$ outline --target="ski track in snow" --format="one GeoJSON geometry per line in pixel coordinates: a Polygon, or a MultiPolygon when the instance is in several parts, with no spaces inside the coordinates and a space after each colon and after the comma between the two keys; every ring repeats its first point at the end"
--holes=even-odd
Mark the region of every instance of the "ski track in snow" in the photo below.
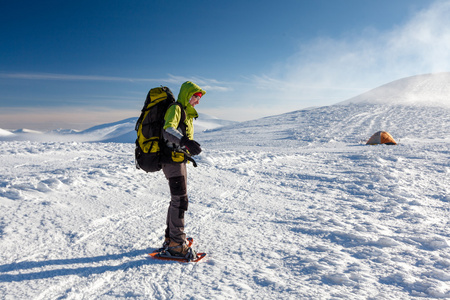
{"type": "Polygon", "coordinates": [[[147,259],[147,254],[162,244],[169,197],[168,185],[162,173],[147,174],[134,168],[133,144],[102,143],[34,142],[16,141],[0,142],[0,204],[2,211],[0,222],[0,298],[5,299],[259,299],[413,299],[450,298],[449,216],[450,212],[450,134],[448,109],[423,108],[368,106],[335,106],[265,118],[199,134],[197,138],[205,150],[197,159],[199,168],[188,167],[189,210],[186,215],[186,232],[195,238],[194,248],[209,253],[203,262],[184,264],[147,259]],[[401,143],[397,146],[365,146],[360,142],[378,130],[387,130],[401,143]]]}

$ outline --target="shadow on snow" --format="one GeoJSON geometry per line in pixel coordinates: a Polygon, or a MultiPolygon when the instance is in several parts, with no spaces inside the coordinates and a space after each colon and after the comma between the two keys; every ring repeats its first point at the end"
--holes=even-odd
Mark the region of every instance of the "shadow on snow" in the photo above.
{"type": "MultiPolygon", "coordinates": [[[[163,264],[168,262],[154,260],[149,257],[149,256],[144,259],[125,262],[119,265],[112,265],[91,266],[72,268],[66,268],[62,267],[58,269],[39,271],[29,273],[11,274],[0,274],[0,282],[17,282],[29,280],[36,280],[63,276],[76,275],[86,277],[91,275],[104,273],[110,271],[125,270],[139,267],[143,265],[154,264],[163,264]]],[[[106,255],[94,257],[64,259],[60,259],[44,261],[27,261],[2,265],[0,265],[0,272],[4,273],[8,272],[34,269],[37,268],[44,268],[52,266],[59,266],[79,264],[91,264],[106,261],[110,261],[119,260],[125,258],[131,258],[146,255],[155,249],[146,249],[144,250],[135,250],[127,253],[106,255]]]]}

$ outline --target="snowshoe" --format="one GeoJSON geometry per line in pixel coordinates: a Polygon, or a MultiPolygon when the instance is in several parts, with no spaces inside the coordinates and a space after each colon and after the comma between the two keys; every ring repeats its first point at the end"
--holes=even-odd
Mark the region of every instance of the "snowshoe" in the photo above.
{"type": "Polygon", "coordinates": [[[206,256],[206,253],[196,253],[191,247],[193,243],[193,238],[187,238],[184,244],[171,243],[167,247],[158,249],[149,254],[152,258],[156,259],[165,260],[169,260],[183,262],[197,262],[206,256]]]}

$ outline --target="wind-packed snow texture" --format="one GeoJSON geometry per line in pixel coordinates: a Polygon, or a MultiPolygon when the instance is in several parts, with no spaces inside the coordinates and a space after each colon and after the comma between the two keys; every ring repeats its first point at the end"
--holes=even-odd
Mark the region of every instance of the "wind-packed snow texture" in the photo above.
{"type": "Polygon", "coordinates": [[[162,173],[147,174],[134,168],[133,143],[99,143],[8,141],[0,142],[0,205],[2,212],[0,223],[0,298],[7,299],[342,299],[421,299],[450,298],[450,237],[449,226],[450,204],[450,109],[443,107],[424,107],[376,104],[348,104],[294,112],[207,131],[196,135],[204,150],[197,159],[198,168],[189,167],[188,191],[190,203],[186,218],[188,235],[195,238],[195,249],[209,253],[203,262],[185,264],[147,259],[147,253],[162,245],[169,197],[168,185],[162,173]],[[396,146],[368,146],[364,143],[375,131],[386,130],[400,143],[396,146]]]}

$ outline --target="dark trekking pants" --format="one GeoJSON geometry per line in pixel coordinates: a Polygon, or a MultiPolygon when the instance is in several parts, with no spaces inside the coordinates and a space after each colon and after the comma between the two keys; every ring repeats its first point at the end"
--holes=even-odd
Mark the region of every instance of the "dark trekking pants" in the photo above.
{"type": "Polygon", "coordinates": [[[173,241],[179,243],[184,243],[186,236],[184,232],[184,227],[185,223],[184,218],[184,213],[188,208],[187,185],[187,176],[186,163],[179,164],[163,164],[162,167],[164,173],[169,183],[171,198],[167,216],[167,226],[165,234],[165,237],[169,237],[173,241]]]}

